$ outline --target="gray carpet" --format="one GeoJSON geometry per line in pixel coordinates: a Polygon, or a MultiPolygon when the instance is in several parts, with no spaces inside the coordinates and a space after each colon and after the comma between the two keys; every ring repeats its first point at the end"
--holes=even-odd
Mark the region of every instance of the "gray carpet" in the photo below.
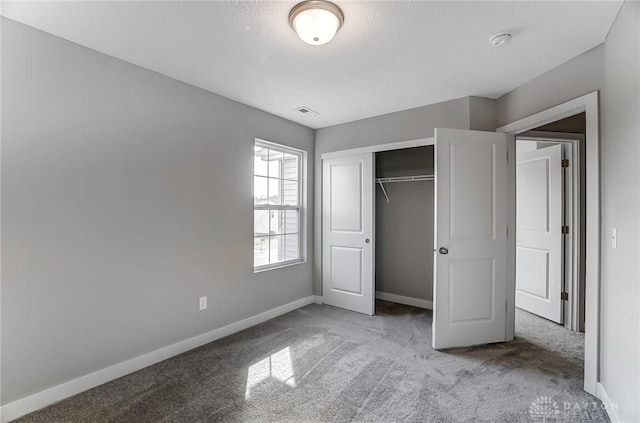
{"type": "Polygon", "coordinates": [[[598,400],[582,390],[583,354],[583,336],[523,311],[517,310],[517,339],[510,343],[435,352],[431,347],[431,311],[379,301],[376,316],[370,317],[327,306],[311,305],[108,383],[22,418],[20,422],[402,422],[483,422],[609,421],[598,400]]]}

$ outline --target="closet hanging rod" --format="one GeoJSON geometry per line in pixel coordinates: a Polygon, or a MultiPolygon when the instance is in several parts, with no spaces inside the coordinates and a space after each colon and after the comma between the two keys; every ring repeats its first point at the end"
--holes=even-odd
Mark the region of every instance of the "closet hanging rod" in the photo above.
{"type": "Polygon", "coordinates": [[[392,177],[380,178],[376,178],[376,183],[383,183],[402,182],[425,181],[434,180],[434,175],[416,175],[412,176],[392,177]]]}

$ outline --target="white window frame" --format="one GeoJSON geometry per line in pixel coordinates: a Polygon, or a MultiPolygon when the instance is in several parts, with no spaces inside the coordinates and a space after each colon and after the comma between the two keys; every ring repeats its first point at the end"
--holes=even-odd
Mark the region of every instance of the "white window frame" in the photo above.
{"type": "MultiPolygon", "coordinates": [[[[261,147],[289,154],[298,156],[298,206],[284,205],[256,205],[254,202],[254,212],[258,210],[298,210],[298,257],[297,259],[256,266],[254,260],[254,273],[285,267],[306,262],[306,197],[305,193],[306,179],[306,165],[307,155],[306,151],[276,143],[256,138],[254,143],[254,147],[261,147]]],[[[252,165],[254,180],[255,182],[255,176],[262,176],[255,173],[255,167],[252,165]]],[[[255,241],[255,222],[252,235],[255,241]]],[[[255,160],[253,156],[251,160],[255,160]]]]}

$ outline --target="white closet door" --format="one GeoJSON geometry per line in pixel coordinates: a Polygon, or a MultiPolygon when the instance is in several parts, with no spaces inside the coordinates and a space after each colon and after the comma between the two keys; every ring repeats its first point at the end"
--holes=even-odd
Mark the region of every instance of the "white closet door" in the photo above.
{"type": "Polygon", "coordinates": [[[507,241],[507,134],[499,133],[444,129],[436,129],[436,224],[435,245],[433,346],[437,349],[506,341],[507,241]]]}
{"type": "Polygon", "coordinates": [[[370,315],[375,313],[374,264],[374,248],[373,244],[374,220],[374,159],[373,152],[323,160],[323,204],[322,223],[323,303],[370,315]]]}
{"type": "Polygon", "coordinates": [[[517,158],[517,226],[516,249],[516,306],[558,323],[563,323],[563,312],[561,296],[563,271],[562,267],[563,251],[562,217],[563,195],[562,145],[554,146],[519,154],[517,158]]]}

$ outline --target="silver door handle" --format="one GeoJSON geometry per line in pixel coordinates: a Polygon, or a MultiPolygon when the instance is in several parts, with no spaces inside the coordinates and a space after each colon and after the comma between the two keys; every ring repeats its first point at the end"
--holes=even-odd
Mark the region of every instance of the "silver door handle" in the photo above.
{"type": "Polygon", "coordinates": [[[439,253],[442,255],[444,255],[448,254],[449,250],[448,249],[444,247],[440,247],[439,249],[439,253]]]}

